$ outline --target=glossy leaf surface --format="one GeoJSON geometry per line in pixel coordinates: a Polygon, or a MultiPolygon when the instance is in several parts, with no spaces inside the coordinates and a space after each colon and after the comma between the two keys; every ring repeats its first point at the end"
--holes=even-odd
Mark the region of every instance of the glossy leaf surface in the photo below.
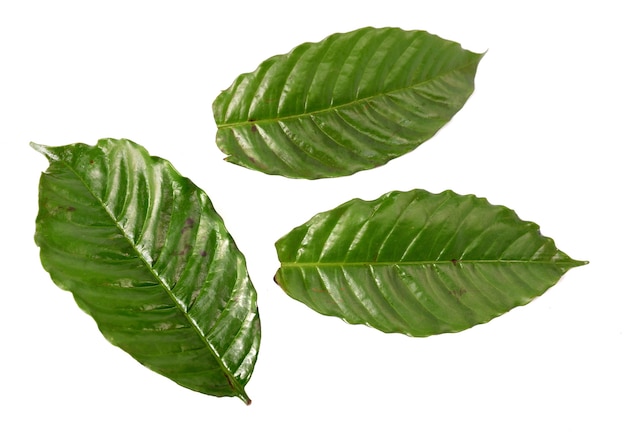
{"type": "Polygon", "coordinates": [[[352,32],[332,35],[320,42],[301,44],[288,54],[272,57],[261,64],[256,71],[239,76],[230,88],[220,94],[213,104],[214,117],[218,127],[216,142],[230,162],[270,174],[279,174],[287,177],[313,179],[348,175],[361,170],[377,167],[412,150],[435,134],[464,104],[473,91],[475,72],[482,55],[465,50],[458,44],[421,31],[406,31],[396,28],[364,28],[352,32]]]}
{"type": "Polygon", "coordinates": [[[484,199],[470,195],[462,196],[449,191],[438,194],[415,190],[408,192],[391,192],[374,201],[352,200],[330,211],[318,214],[305,224],[294,229],[275,244],[281,265],[274,279],[287,294],[323,314],[336,316],[354,324],[366,324],[386,332],[398,332],[413,336],[423,336],[463,330],[491,319],[542,294],[569,269],[586,263],[574,260],[556,248],[553,240],[541,235],[536,224],[520,220],[512,210],[502,206],[493,206],[484,199]]]}
{"type": "Polygon", "coordinates": [[[32,146],[48,158],[50,166],[40,179],[39,208],[35,235],[43,265],[58,286],[71,292],[79,306],[94,318],[102,334],[112,343],[123,349],[144,365],[190,389],[215,396],[236,396],[249,403],[244,387],[252,374],[260,341],[260,330],[255,291],[248,277],[245,261],[205,193],[181,175],[166,160],[150,156],[145,149],[127,140],[106,139],[93,146],[78,144],[60,147],[32,146]]]}

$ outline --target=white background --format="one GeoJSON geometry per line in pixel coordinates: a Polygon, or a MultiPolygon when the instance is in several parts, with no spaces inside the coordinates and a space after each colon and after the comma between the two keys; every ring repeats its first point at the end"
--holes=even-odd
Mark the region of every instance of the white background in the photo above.
{"type": "Polygon", "coordinates": [[[624,248],[624,172],[625,32],[620,2],[598,1],[368,1],[256,2],[4,1],[0,4],[0,151],[2,305],[0,315],[0,435],[200,434],[319,435],[356,434],[493,435],[626,435],[626,366],[624,248]],[[39,175],[47,166],[45,158],[28,147],[29,140],[52,146],[80,142],[94,144],[101,137],[130,138],[167,160],[207,192],[247,259],[258,294],[264,334],[258,364],[246,390],[254,401],[248,408],[236,398],[216,398],[189,391],[148,370],[105,341],[92,320],[75,305],[70,294],[55,287],[40,264],[33,239],[39,175]],[[373,199],[388,191],[415,189],[475,194],[515,209],[523,219],[537,222],[565,253],[591,263],[571,271],[545,295],[486,324],[459,333],[419,339],[387,334],[319,315],[283,294],[271,279],[278,266],[273,241],[315,214],[355,197],[373,199]],[[477,52],[489,51],[478,68],[475,93],[455,118],[430,141],[383,167],[334,180],[306,181],[269,176],[226,163],[214,143],[216,129],[211,110],[212,100],[240,74],[254,69],[262,60],[305,42],[366,26],[427,30],[477,52]]]}

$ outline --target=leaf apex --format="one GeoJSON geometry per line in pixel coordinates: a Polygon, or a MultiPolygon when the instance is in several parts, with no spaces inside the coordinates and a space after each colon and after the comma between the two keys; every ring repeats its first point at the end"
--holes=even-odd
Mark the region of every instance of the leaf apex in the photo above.
{"type": "Polygon", "coordinates": [[[246,406],[250,406],[252,402],[252,401],[245,392],[245,391],[242,390],[240,394],[238,396],[245,404],[246,406]]]}
{"type": "Polygon", "coordinates": [[[558,250],[557,257],[559,257],[559,260],[566,263],[567,265],[567,269],[570,269],[586,265],[590,262],[586,260],[580,260],[574,259],[569,256],[565,253],[560,250],[558,250]]]}
{"type": "Polygon", "coordinates": [[[54,159],[56,160],[57,158],[55,154],[51,152],[50,147],[40,144],[34,142],[30,142],[30,146],[35,150],[39,152],[45,156],[49,159],[54,159]]]}

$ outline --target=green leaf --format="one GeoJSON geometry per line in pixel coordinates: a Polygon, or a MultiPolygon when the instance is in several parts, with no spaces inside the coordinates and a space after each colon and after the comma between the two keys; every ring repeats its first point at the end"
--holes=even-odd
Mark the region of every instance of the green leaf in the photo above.
{"type": "Polygon", "coordinates": [[[480,323],[484,323],[517,306],[526,304],[552,287],[568,269],[587,263],[572,259],[557,249],[552,239],[542,236],[536,224],[520,220],[514,211],[502,206],[493,206],[484,199],[469,195],[462,196],[449,191],[438,194],[416,190],[408,192],[391,192],[374,201],[352,200],[330,211],[318,214],[305,224],[294,229],[275,244],[281,265],[274,279],[287,294],[323,314],[336,316],[354,324],[366,324],[386,332],[398,332],[413,336],[423,336],[463,330],[480,323]]]}
{"type": "Polygon", "coordinates": [[[252,374],[260,341],[260,330],[255,291],[248,277],[245,261],[205,193],[177,172],[168,161],[150,156],[144,148],[127,140],[102,139],[96,146],[77,144],[60,147],[32,146],[48,158],[50,166],[40,179],[39,206],[35,240],[39,247],[42,264],[60,288],[71,291],[78,305],[94,318],[103,335],[144,365],[190,389],[215,396],[236,396],[249,403],[244,387],[252,374]]]}
{"type": "Polygon", "coordinates": [[[256,71],[239,76],[228,90],[221,93],[212,105],[218,129],[216,143],[230,162],[270,174],[279,174],[287,177],[313,179],[348,175],[358,171],[377,167],[412,150],[430,138],[460,110],[473,91],[475,72],[482,55],[465,50],[458,44],[421,31],[406,31],[396,28],[365,28],[347,33],[334,34],[318,43],[305,43],[292,50],[289,54],[272,57],[261,64],[256,71]]]}

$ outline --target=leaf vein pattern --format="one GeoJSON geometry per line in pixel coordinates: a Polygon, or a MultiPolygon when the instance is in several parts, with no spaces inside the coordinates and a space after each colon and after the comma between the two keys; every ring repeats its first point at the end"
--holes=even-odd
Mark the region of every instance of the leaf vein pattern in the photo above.
{"type": "Polygon", "coordinates": [[[303,112],[307,112],[309,104],[309,98],[311,94],[311,87],[314,81],[318,73],[319,75],[320,66],[323,60],[324,56],[330,49],[332,43],[329,39],[326,44],[321,45],[316,48],[312,45],[309,46],[307,52],[314,51],[316,55],[313,59],[316,59],[316,65],[308,67],[307,76],[306,91],[303,91],[302,95],[304,96],[303,108],[303,112]]]}
{"type": "MultiPolygon", "coordinates": [[[[417,91],[422,88],[427,84],[442,78],[443,76],[457,72],[454,70],[442,72],[439,76],[412,85],[386,92],[384,92],[371,96],[365,97],[346,103],[318,110],[292,115],[281,116],[263,119],[258,119],[253,122],[249,121],[243,121],[225,122],[218,125],[219,129],[231,128],[241,126],[247,126],[251,124],[274,123],[291,119],[296,119],[313,115],[318,115],[333,111],[340,110],[362,104],[368,101],[374,101],[382,97],[396,95],[408,91],[417,91]]],[[[473,61],[456,68],[463,69],[478,63],[473,61]]],[[[424,98],[433,100],[433,97],[423,93],[424,98]]],[[[436,102],[441,103],[441,99],[435,99],[436,102]]]]}
{"type": "MultiPolygon", "coordinates": [[[[233,102],[237,105],[241,105],[248,110],[244,119],[249,120],[255,116],[254,113],[259,106],[263,106],[263,102],[259,103],[263,94],[262,90],[268,74],[276,64],[275,62],[268,62],[253,76],[245,76],[248,80],[253,79],[257,83],[254,87],[247,81],[240,81],[237,87],[237,92],[232,92],[231,96],[239,96],[239,98],[233,102]],[[246,98],[250,98],[250,103],[246,103],[246,98]]],[[[229,107],[229,111],[226,115],[228,120],[230,116],[230,106],[232,106],[232,98],[229,107]]]]}
{"type": "MultiPolygon", "coordinates": [[[[373,281],[378,289],[378,293],[382,298],[386,304],[386,306],[394,313],[388,315],[387,318],[391,321],[390,317],[393,317],[394,323],[397,328],[405,328],[410,324],[405,316],[398,310],[393,302],[389,297],[385,291],[385,287],[381,285],[380,280],[373,266],[368,267],[368,272],[373,281]]],[[[395,270],[390,273],[395,274],[395,270]]],[[[396,301],[397,297],[392,300],[396,301]]]]}
{"type": "MultiPolygon", "coordinates": [[[[353,161],[364,161],[361,150],[354,150],[350,148],[348,143],[343,141],[337,141],[335,137],[322,126],[318,117],[311,116],[310,119],[318,130],[322,134],[329,139],[336,150],[341,149],[350,154],[353,161]]],[[[336,151],[331,156],[333,160],[332,165],[334,169],[340,168],[345,164],[336,151]]],[[[330,116],[340,117],[338,113],[334,113],[330,116]]],[[[366,144],[360,144],[364,149],[366,144]]]]}
{"type": "MultiPolygon", "coordinates": [[[[371,64],[375,61],[375,56],[369,56],[365,64],[361,69],[362,73],[359,78],[356,88],[356,93],[355,98],[359,100],[361,93],[361,89],[365,88],[368,86],[362,87],[362,86],[366,73],[374,72],[380,69],[381,63],[379,62],[375,65],[371,64]]],[[[372,38],[372,36],[368,34],[364,34],[361,38],[369,40],[365,43],[370,45],[372,40],[374,41],[374,46],[368,46],[367,53],[377,53],[378,49],[393,35],[388,35],[384,38],[372,38]]],[[[368,83],[372,80],[371,77],[368,77],[368,83]]],[[[384,81],[379,81],[379,83],[384,83],[384,81]]],[[[376,88],[378,89],[378,85],[376,88]]]]}
{"type": "Polygon", "coordinates": [[[428,46],[425,41],[408,41],[401,52],[396,56],[392,65],[390,66],[388,76],[384,79],[386,84],[389,77],[397,77],[401,73],[407,74],[414,71],[416,69],[407,67],[407,63],[414,61],[415,57],[411,56],[406,56],[406,52],[419,46],[423,49],[420,52],[421,54],[418,59],[420,61],[424,58],[429,58],[432,46],[428,46]]]}
{"type": "MultiPolygon", "coordinates": [[[[150,182],[147,185],[152,187],[152,192],[146,213],[145,214],[143,223],[137,236],[137,244],[139,249],[148,245],[154,246],[154,243],[145,244],[149,240],[156,241],[157,245],[160,241],[155,233],[158,214],[162,204],[164,192],[162,187],[156,188],[153,187],[158,186],[156,171],[149,169],[150,182]]],[[[146,250],[141,250],[142,253],[146,258],[147,263],[153,265],[154,260],[152,257],[152,253],[147,253],[146,250]]],[[[159,247],[153,247],[158,249],[159,247]]]]}
{"type": "Polygon", "coordinates": [[[289,141],[284,141],[280,143],[273,140],[271,136],[262,128],[258,127],[257,133],[259,133],[263,145],[275,158],[277,160],[287,167],[291,171],[297,169],[297,165],[290,161],[287,157],[300,154],[301,150],[297,146],[287,135],[283,137],[289,141]],[[287,145],[294,153],[285,153],[282,149],[287,145]]]}
{"type": "MultiPolygon", "coordinates": [[[[126,192],[131,195],[122,195],[123,201],[123,205],[121,209],[115,213],[119,220],[123,222],[122,226],[127,234],[131,237],[131,243],[135,246],[135,236],[134,229],[136,229],[138,188],[140,171],[137,171],[135,165],[137,165],[133,158],[135,154],[131,153],[126,159],[121,155],[119,161],[125,169],[126,179],[126,192]]],[[[139,167],[143,170],[143,165],[139,164],[139,167]]]]}
{"type": "Polygon", "coordinates": [[[422,235],[424,231],[428,230],[430,222],[431,222],[436,212],[442,208],[450,199],[449,194],[443,197],[443,198],[435,208],[428,212],[428,217],[423,224],[421,229],[416,234],[407,245],[405,250],[400,257],[400,260],[402,263],[414,245],[419,239],[422,235]]]}
{"type": "MultiPolygon", "coordinates": [[[[362,39],[362,36],[357,38],[353,38],[347,41],[343,41],[344,49],[348,49],[347,51],[348,55],[343,58],[341,64],[336,68],[337,74],[332,74],[333,81],[327,83],[327,85],[331,91],[331,99],[328,110],[336,107],[334,103],[334,96],[338,95],[337,88],[337,83],[339,82],[338,78],[352,75],[355,71],[346,72],[344,76],[341,74],[346,68],[348,60],[355,54],[355,49],[356,47],[362,39]]],[[[355,83],[358,81],[352,78],[352,82],[355,83]]],[[[356,71],[356,73],[361,73],[361,71],[356,71]]]]}
{"type": "Polygon", "coordinates": [[[377,315],[376,311],[374,309],[375,305],[366,303],[371,302],[371,299],[366,290],[363,290],[361,286],[357,284],[351,276],[347,272],[345,268],[340,268],[343,278],[348,286],[346,292],[350,292],[354,297],[352,300],[357,302],[360,307],[364,310],[364,314],[357,317],[364,320],[369,324],[374,320],[375,320],[377,315]]]}
{"type": "Polygon", "coordinates": [[[462,276],[464,280],[467,280],[468,286],[469,284],[467,291],[478,295],[482,301],[483,305],[487,305],[492,313],[501,314],[503,311],[503,305],[500,298],[496,301],[498,294],[493,291],[497,289],[492,286],[489,288],[482,283],[477,281],[477,277],[473,270],[470,273],[466,268],[462,272],[462,276]]]}
{"type": "MultiPolygon", "coordinates": [[[[487,296],[486,287],[479,285],[477,287],[475,281],[471,274],[466,274],[465,270],[458,271],[456,265],[454,268],[458,276],[462,277],[462,281],[467,283],[469,287],[464,287],[456,285],[457,281],[454,278],[452,274],[438,274],[438,277],[449,277],[452,283],[445,283],[446,288],[456,299],[457,304],[465,308],[465,313],[469,315],[472,319],[465,318],[468,327],[476,323],[483,323],[490,319],[482,319],[481,314],[485,310],[481,311],[479,305],[485,306],[489,306],[491,312],[495,310],[500,311],[494,304],[493,300],[487,296]],[[471,293],[471,302],[462,294],[471,293]],[[462,293],[459,295],[453,294],[456,290],[462,293]]],[[[449,268],[450,265],[445,266],[449,268]]]]}
{"type": "MultiPolygon", "coordinates": [[[[382,252],[386,247],[388,241],[391,236],[398,225],[401,221],[403,217],[411,207],[413,203],[417,197],[417,193],[414,193],[411,198],[407,201],[405,205],[399,213],[397,213],[392,225],[390,229],[386,232],[386,236],[380,244],[379,249],[375,255],[375,259],[379,259],[382,252]]],[[[388,196],[387,201],[389,203],[393,203],[396,199],[388,196]]]]}
{"type": "Polygon", "coordinates": [[[315,270],[320,280],[324,285],[325,290],[335,306],[339,308],[342,313],[346,314],[346,317],[355,318],[356,316],[349,304],[347,306],[341,297],[341,295],[336,292],[335,288],[332,283],[324,273],[323,273],[321,268],[316,268],[315,270]]]}
{"type": "MultiPolygon", "coordinates": [[[[486,241],[485,235],[492,231],[492,226],[493,227],[497,224],[494,220],[488,225],[484,225],[484,227],[480,233],[476,234],[474,238],[470,241],[467,244],[461,255],[461,258],[465,258],[466,254],[468,252],[486,241]]],[[[481,251],[484,253],[488,253],[490,248],[499,242],[495,237],[489,241],[489,246],[481,246],[481,251]]],[[[500,255],[497,260],[501,260],[500,255]]]]}
{"type": "Polygon", "coordinates": [[[406,147],[408,142],[414,146],[416,142],[420,142],[421,138],[416,138],[416,134],[422,134],[422,132],[413,127],[417,120],[415,113],[408,114],[404,112],[400,113],[395,107],[397,104],[392,100],[385,98],[386,105],[382,106],[371,104],[364,106],[372,132],[366,132],[377,144],[383,144],[389,147],[406,147]],[[407,119],[413,119],[412,123],[407,123],[407,119]]]}
{"type": "Polygon", "coordinates": [[[426,272],[425,278],[429,286],[423,290],[429,295],[434,307],[439,309],[436,314],[437,318],[444,322],[451,330],[456,331],[463,329],[462,324],[468,324],[470,320],[467,320],[466,314],[455,304],[451,302],[453,298],[446,282],[442,278],[436,266],[426,272]]]}
{"type": "MultiPolygon", "coordinates": [[[[501,259],[507,259],[507,252],[513,247],[521,240],[528,237],[530,232],[538,230],[530,227],[519,233],[516,238],[508,242],[507,246],[503,249],[499,257],[501,259]]],[[[528,257],[533,260],[534,256],[540,248],[538,248],[533,254],[528,257]]],[[[539,246],[541,247],[544,245],[542,244],[539,246]]]]}
{"type": "Polygon", "coordinates": [[[308,54],[309,48],[307,47],[301,47],[301,50],[293,51],[286,56],[287,57],[277,58],[273,65],[279,70],[269,77],[268,82],[269,83],[268,88],[271,86],[281,90],[276,111],[277,115],[277,121],[282,118],[281,113],[286,102],[289,102],[290,90],[287,86],[290,78],[304,55],[308,54]],[[278,83],[272,83],[272,80],[276,80],[275,77],[284,78],[278,83]]]}
{"type": "MultiPolygon", "coordinates": [[[[331,155],[332,162],[328,162],[313,154],[306,149],[309,147],[313,148],[317,146],[317,150],[321,150],[322,143],[308,142],[303,141],[302,136],[300,132],[292,131],[290,127],[285,122],[280,122],[279,125],[285,136],[289,141],[294,155],[300,155],[305,163],[307,158],[316,162],[315,165],[323,167],[324,171],[331,170],[336,170],[337,166],[336,164],[337,158],[331,155]]],[[[332,142],[332,146],[337,147],[338,143],[333,140],[330,136],[327,135],[332,142]]],[[[332,153],[333,147],[327,147],[327,148],[332,155],[332,153]]],[[[314,124],[316,124],[314,120],[309,120],[314,124]]],[[[303,120],[303,124],[308,121],[303,120]]],[[[319,129],[318,125],[314,126],[319,129]]]]}
{"type": "MultiPolygon", "coordinates": [[[[337,112],[336,116],[343,122],[345,127],[344,134],[348,136],[348,131],[351,130],[357,133],[357,135],[352,135],[352,138],[358,137],[354,141],[358,146],[360,153],[367,151],[367,155],[369,155],[370,159],[384,157],[383,148],[385,152],[389,153],[394,150],[389,150],[389,146],[397,146],[392,141],[386,138],[381,140],[380,135],[376,135],[375,132],[368,130],[367,127],[373,128],[376,127],[370,119],[366,120],[371,124],[367,124],[362,118],[356,123],[344,112],[337,112]],[[365,138],[358,138],[359,135],[365,138]]],[[[393,131],[387,124],[384,129],[392,133],[393,131]]],[[[348,148],[347,140],[344,144],[343,140],[341,146],[348,148]]],[[[400,126],[392,120],[388,121],[400,126]]]]}
{"type": "MultiPolygon", "coordinates": [[[[343,209],[340,214],[335,217],[335,221],[332,227],[328,232],[324,240],[323,244],[321,244],[321,248],[317,262],[318,263],[322,263],[321,261],[328,251],[333,248],[334,243],[329,242],[331,237],[334,236],[335,231],[341,221],[347,213],[348,211],[347,209],[343,209]]],[[[328,222],[328,220],[324,220],[324,224],[328,222]]]]}
{"type": "MultiPolygon", "coordinates": [[[[514,303],[514,299],[511,298],[509,293],[507,292],[508,286],[498,286],[498,283],[493,281],[490,277],[486,276],[482,268],[477,268],[474,270],[477,276],[480,276],[481,281],[492,289],[494,290],[494,294],[498,296],[505,301],[508,306],[512,306],[514,303]]],[[[494,271],[499,275],[503,282],[506,281],[510,281],[505,272],[498,270],[494,271]]]]}
{"type": "MultiPolygon", "coordinates": [[[[143,255],[135,243],[132,235],[128,233],[115,214],[116,212],[110,209],[96,193],[91,189],[89,184],[79,175],[73,167],[66,162],[62,161],[57,161],[62,163],[80,182],[83,188],[87,190],[93,198],[108,215],[112,223],[126,240],[130,247],[134,250],[137,257],[156,280],[161,284],[161,288],[166,292],[179,311],[196,333],[196,336],[205,344],[216,360],[222,367],[225,375],[237,387],[236,392],[240,394],[244,391],[236,378],[232,377],[221,361],[219,353],[206,338],[199,327],[189,316],[181,305],[177,298],[173,295],[172,290],[160,274],[152,266],[143,255]]],[[[136,194],[136,190],[131,189],[130,181],[130,177],[126,177],[126,191],[119,192],[128,192],[136,194]]],[[[128,163],[126,159],[120,159],[124,161],[120,165],[116,165],[117,169],[128,168],[128,163]]],[[[108,173],[107,177],[110,182],[111,175],[116,176],[120,172],[108,173]]],[[[128,199],[124,198],[124,205],[128,199]]]]}
{"type": "MultiPolygon", "coordinates": [[[[429,306],[425,304],[423,298],[420,298],[420,295],[424,295],[425,289],[421,283],[416,283],[420,290],[419,290],[417,295],[408,285],[404,280],[401,271],[400,267],[394,267],[400,279],[396,282],[404,289],[403,295],[411,296],[412,301],[418,305],[422,309],[418,312],[429,316],[431,321],[433,321],[439,326],[444,322],[437,313],[434,312],[429,306]]],[[[403,303],[401,299],[397,299],[401,304],[403,303]]],[[[393,286],[389,288],[393,291],[393,286]]]]}
{"type": "MultiPolygon", "coordinates": [[[[443,258],[443,254],[448,248],[455,240],[459,233],[464,230],[463,226],[467,220],[471,217],[474,210],[470,208],[470,211],[466,213],[463,213],[463,217],[458,223],[454,223],[456,228],[454,232],[450,234],[448,241],[444,244],[443,244],[441,249],[439,253],[436,257],[438,260],[443,258]]],[[[463,203],[457,207],[472,205],[468,202],[464,201],[463,203]]],[[[463,256],[458,256],[459,260],[463,259],[463,256]]]]}
{"type": "Polygon", "coordinates": [[[378,202],[372,209],[367,219],[364,219],[362,223],[359,227],[354,233],[354,234],[351,238],[351,243],[349,247],[346,251],[343,259],[343,263],[347,263],[348,255],[352,252],[356,245],[360,242],[362,233],[366,231],[369,225],[371,220],[383,204],[378,202]]]}

